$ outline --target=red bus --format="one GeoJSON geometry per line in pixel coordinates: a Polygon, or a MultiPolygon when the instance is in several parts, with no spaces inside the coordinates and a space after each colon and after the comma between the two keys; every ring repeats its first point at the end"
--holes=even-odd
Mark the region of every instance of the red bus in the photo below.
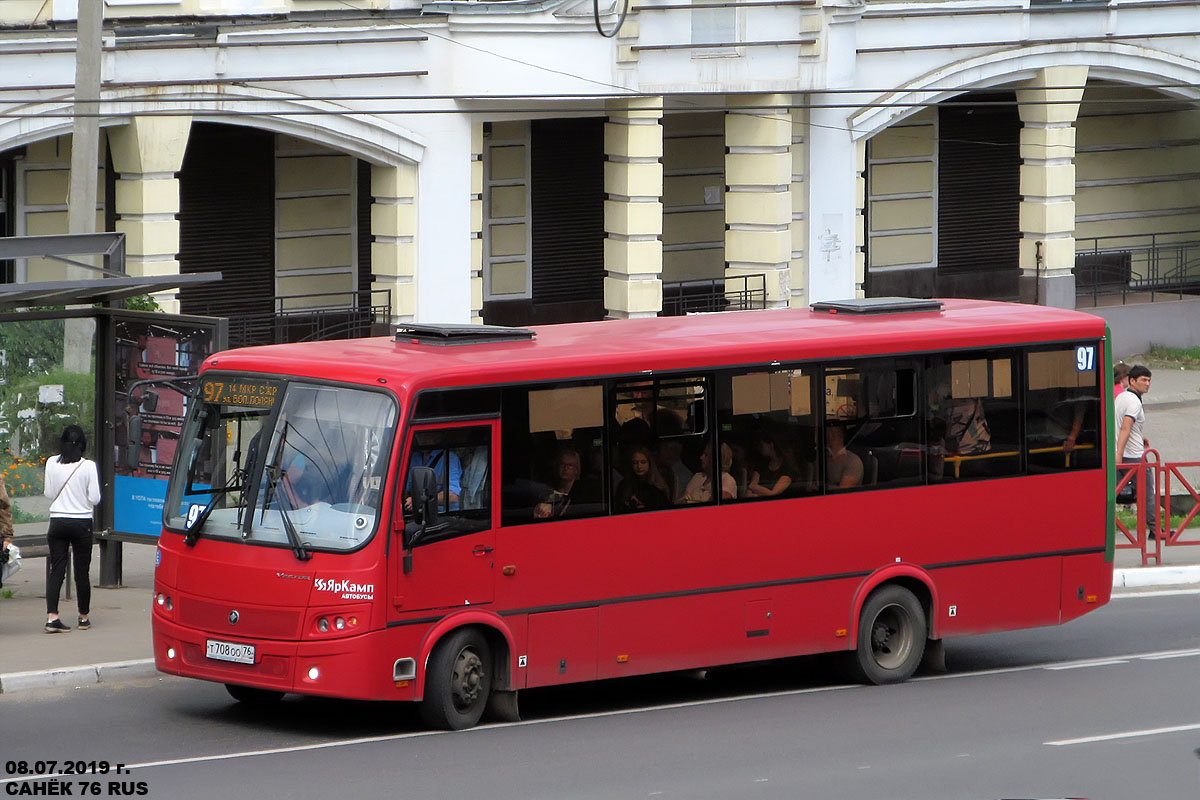
{"type": "Polygon", "coordinates": [[[394,337],[257,347],[215,354],[202,365],[177,452],[157,555],[153,633],[155,661],[162,672],[224,683],[239,701],[266,703],[288,693],[418,702],[428,724],[452,729],[474,726],[486,709],[511,719],[520,689],[837,651],[862,681],[879,684],[905,680],[946,637],[1064,623],[1108,602],[1112,581],[1110,357],[1103,319],[1072,311],[985,301],[882,298],[787,309],[520,328],[402,324],[394,337]]]}

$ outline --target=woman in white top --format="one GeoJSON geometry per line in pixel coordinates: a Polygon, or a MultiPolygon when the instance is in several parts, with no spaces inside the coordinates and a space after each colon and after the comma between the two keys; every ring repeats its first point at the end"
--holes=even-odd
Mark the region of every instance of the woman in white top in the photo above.
{"type": "Polygon", "coordinates": [[[44,628],[46,633],[57,633],[71,630],[59,619],[58,601],[66,570],[69,550],[73,560],[79,616],[78,626],[80,630],[90,629],[90,566],[93,542],[93,509],[100,499],[100,484],[95,462],[82,457],[87,445],[85,433],[78,425],[68,425],[60,438],[60,454],[47,460],[45,471],[44,495],[51,499],[48,538],[50,560],[46,594],[47,618],[44,628]]]}

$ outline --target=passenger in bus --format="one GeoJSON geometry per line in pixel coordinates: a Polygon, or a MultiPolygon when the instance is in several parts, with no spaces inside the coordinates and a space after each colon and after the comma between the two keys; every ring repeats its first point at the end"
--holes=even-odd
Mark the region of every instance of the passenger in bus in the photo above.
{"type": "Polygon", "coordinates": [[[834,420],[826,420],[826,439],[827,483],[831,488],[840,489],[854,488],[862,485],[864,473],[863,461],[857,454],[847,448],[846,441],[846,430],[843,424],[834,420]]]}
{"type": "Polygon", "coordinates": [[[935,415],[927,418],[928,463],[927,470],[931,481],[941,481],[945,475],[945,467],[947,428],[945,419],[940,416],[935,415]]]}
{"type": "Polygon", "coordinates": [[[585,504],[598,502],[600,494],[598,484],[582,475],[582,461],[579,453],[574,448],[563,448],[556,455],[553,472],[554,485],[550,492],[534,507],[533,516],[537,519],[547,519],[569,516],[580,511],[580,507],[585,504]]]}
{"type": "Polygon", "coordinates": [[[487,499],[489,471],[489,448],[483,444],[469,449],[466,455],[466,465],[462,471],[460,500],[462,509],[479,509],[487,507],[487,499]]]}
{"type": "MultiPolygon", "coordinates": [[[[406,492],[411,485],[411,472],[413,467],[424,466],[432,468],[437,476],[439,490],[437,499],[439,508],[445,510],[458,510],[461,491],[462,467],[460,458],[451,450],[439,442],[439,433],[431,431],[420,431],[415,434],[409,465],[409,477],[406,492]]],[[[412,511],[412,499],[410,495],[405,497],[405,511],[412,511]]]]}
{"type": "Polygon", "coordinates": [[[945,447],[948,455],[966,456],[983,454],[991,450],[991,433],[981,397],[953,397],[949,376],[940,380],[930,401],[930,413],[942,417],[945,421],[946,428],[945,447]]]}
{"type": "Polygon", "coordinates": [[[685,428],[684,417],[677,411],[655,404],[652,391],[647,388],[642,391],[638,392],[633,403],[633,411],[635,418],[644,421],[652,432],[658,435],[678,435],[684,432],[685,428]]]}
{"type": "Polygon", "coordinates": [[[736,497],[743,498],[748,497],[749,470],[745,447],[737,441],[725,439],[731,451],[731,463],[728,471],[733,478],[736,485],[736,497]]]}
{"type": "Polygon", "coordinates": [[[755,449],[759,459],[758,466],[751,471],[747,491],[748,496],[753,497],[780,496],[798,479],[799,471],[790,452],[775,433],[763,430],[755,437],[755,449]]]}
{"type": "Polygon", "coordinates": [[[682,503],[686,489],[693,476],[693,472],[682,463],[683,443],[678,439],[667,439],[660,442],[657,449],[657,458],[659,469],[668,487],[669,495],[675,505],[682,503]]]}
{"type": "MultiPolygon", "coordinates": [[[[701,454],[700,471],[694,474],[687,486],[682,501],[687,504],[706,503],[713,501],[712,478],[713,471],[712,456],[712,447],[709,443],[701,454]]],[[[722,443],[720,447],[721,456],[720,475],[721,496],[724,501],[737,498],[737,484],[730,471],[733,460],[733,451],[728,444],[722,443]]]]}
{"type": "Polygon", "coordinates": [[[614,500],[614,509],[619,512],[628,512],[665,509],[671,506],[671,502],[667,487],[654,462],[654,458],[649,448],[643,445],[633,445],[629,450],[627,458],[627,474],[616,489],[614,500]]]}

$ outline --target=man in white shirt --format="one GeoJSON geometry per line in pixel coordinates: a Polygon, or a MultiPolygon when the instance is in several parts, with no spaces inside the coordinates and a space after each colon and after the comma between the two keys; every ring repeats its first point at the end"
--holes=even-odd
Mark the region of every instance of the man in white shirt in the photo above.
{"type": "MultiPolygon", "coordinates": [[[[1130,369],[1128,389],[1117,396],[1114,402],[1115,414],[1119,424],[1116,451],[1123,465],[1142,462],[1148,442],[1143,433],[1145,418],[1142,397],[1151,387],[1151,371],[1143,365],[1135,365],[1130,369]]],[[[1147,499],[1144,511],[1149,538],[1155,537],[1157,515],[1157,505],[1155,493],[1155,471],[1148,467],[1144,472],[1145,495],[1147,499]]]]}

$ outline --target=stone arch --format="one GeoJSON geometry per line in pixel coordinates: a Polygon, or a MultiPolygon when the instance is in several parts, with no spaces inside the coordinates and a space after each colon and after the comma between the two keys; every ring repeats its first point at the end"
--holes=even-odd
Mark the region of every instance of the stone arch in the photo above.
{"type": "MultiPolygon", "coordinates": [[[[247,126],[289,135],[324,145],[376,165],[393,166],[420,163],[427,143],[420,135],[383,117],[355,111],[331,102],[308,99],[281,92],[244,87],[222,92],[219,97],[196,97],[212,91],[211,87],[189,87],[181,85],[147,98],[146,89],[134,88],[106,92],[101,105],[101,127],[125,124],[132,117],[168,112],[190,116],[194,120],[247,126]]],[[[0,123],[0,151],[70,133],[72,101],[69,97],[60,97],[15,108],[9,113],[18,114],[0,123]]]]}
{"type": "Polygon", "coordinates": [[[873,98],[871,106],[849,117],[853,139],[865,139],[917,112],[930,103],[937,103],[971,90],[1009,84],[1033,77],[1037,70],[1055,66],[1089,66],[1089,78],[1104,79],[1132,85],[1156,86],[1162,83],[1179,84],[1173,89],[1155,88],[1163,93],[1189,100],[1200,100],[1200,60],[1126,44],[1097,42],[1079,44],[1068,50],[1058,45],[1037,45],[1019,48],[1000,54],[987,54],[952,63],[926,73],[887,93],[873,98]]]}

